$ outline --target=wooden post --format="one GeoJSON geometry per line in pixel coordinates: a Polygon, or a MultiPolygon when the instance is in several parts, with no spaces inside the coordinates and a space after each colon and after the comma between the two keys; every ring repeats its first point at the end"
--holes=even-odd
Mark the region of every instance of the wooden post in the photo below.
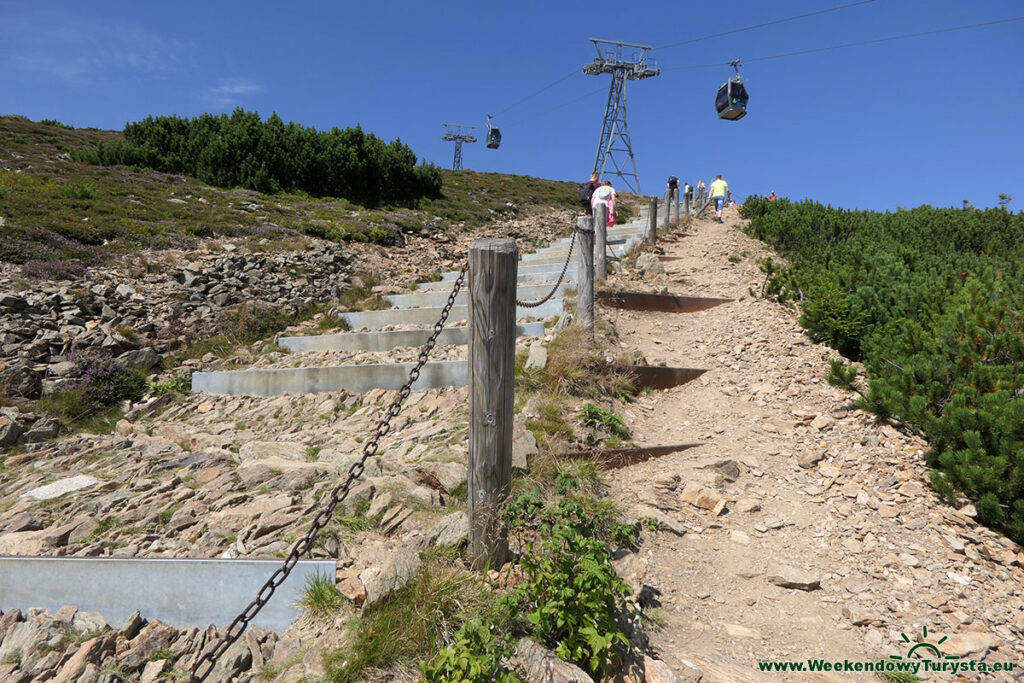
{"type": "Polygon", "coordinates": [[[577,306],[577,320],[586,330],[588,337],[593,338],[594,322],[594,280],[593,276],[594,262],[594,246],[593,219],[587,216],[579,217],[577,222],[580,229],[577,235],[578,247],[577,306]]]}
{"type": "Polygon", "coordinates": [[[677,226],[679,223],[679,190],[677,186],[671,190],[672,197],[668,209],[670,217],[670,222],[673,226],[677,226]]]}
{"type": "Polygon", "coordinates": [[[593,275],[595,284],[606,280],[607,270],[606,252],[607,248],[607,228],[608,206],[602,202],[598,202],[593,208],[593,216],[595,236],[594,247],[593,275]]]}
{"type": "Polygon", "coordinates": [[[649,219],[646,241],[652,246],[656,244],[657,238],[657,198],[653,196],[650,200],[649,219]]]}
{"type": "Polygon", "coordinates": [[[670,213],[671,189],[667,188],[665,192],[665,214],[662,227],[667,229],[670,223],[670,213]]]}
{"type": "Polygon", "coordinates": [[[690,217],[690,212],[689,195],[684,193],[683,197],[684,207],[684,213],[686,221],[689,223],[690,217]]]}
{"type": "Polygon", "coordinates": [[[508,556],[507,538],[503,535],[499,512],[510,490],[512,456],[516,306],[518,250],[515,240],[487,238],[472,241],[469,251],[469,402],[469,446],[468,497],[470,521],[469,558],[474,569],[501,568],[508,556]]]}

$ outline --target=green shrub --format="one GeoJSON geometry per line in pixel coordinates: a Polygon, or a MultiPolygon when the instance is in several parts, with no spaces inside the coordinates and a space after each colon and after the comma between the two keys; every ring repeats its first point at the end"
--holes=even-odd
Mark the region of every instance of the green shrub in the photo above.
{"type": "Polygon", "coordinates": [[[61,192],[61,196],[69,199],[82,200],[88,200],[97,199],[100,195],[100,191],[92,185],[86,183],[74,182],[69,182],[62,187],[61,192]]]}
{"type": "Polygon", "coordinates": [[[441,190],[440,170],[431,164],[416,166],[417,158],[409,147],[397,139],[388,143],[358,127],[320,131],[293,123],[286,124],[275,114],[262,121],[258,113],[236,109],[230,116],[206,114],[190,119],[173,116],[149,117],[125,126],[123,139],[97,144],[94,148],[74,150],[72,159],[100,165],[125,165],[193,176],[204,182],[221,187],[245,187],[259,192],[302,191],[319,197],[342,197],[367,205],[415,203],[422,197],[437,197],[441,190]]]}
{"type": "Polygon", "coordinates": [[[864,362],[867,387],[855,386],[856,373],[833,361],[827,381],[860,392],[859,406],[882,417],[897,417],[928,438],[930,448],[926,459],[936,470],[929,476],[937,492],[955,503],[964,495],[976,503],[979,521],[1001,529],[1019,542],[1024,542],[1024,372],[1024,317],[1020,313],[1024,299],[1024,216],[1000,208],[983,211],[924,207],[892,213],[842,211],[811,202],[766,201],[751,197],[743,206],[751,234],[772,244],[790,263],[785,268],[767,260],[765,294],[802,302],[801,322],[813,337],[827,342],[851,358],[864,362]]]}

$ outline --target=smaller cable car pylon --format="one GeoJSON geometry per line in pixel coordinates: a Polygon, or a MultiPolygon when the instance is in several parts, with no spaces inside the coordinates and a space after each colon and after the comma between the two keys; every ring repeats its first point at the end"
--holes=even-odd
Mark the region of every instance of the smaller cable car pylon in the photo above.
{"type": "Polygon", "coordinates": [[[746,108],[749,96],[740,76],[738,68],[741,61],[737,59],[730,62],[736,72],[735,76],[731,78],[719,88],[715,101],[715,105],[719,118],[727,120],[739,120],[747,114],[746,108]]]}
{"type": "Polygon", "coordinates": [[[498,149],[501,142],[501,133],[499,128],[492,126],[491,122],[492,116],[487,114],[487,124],[486,147],[490,149],[498,149]]]}

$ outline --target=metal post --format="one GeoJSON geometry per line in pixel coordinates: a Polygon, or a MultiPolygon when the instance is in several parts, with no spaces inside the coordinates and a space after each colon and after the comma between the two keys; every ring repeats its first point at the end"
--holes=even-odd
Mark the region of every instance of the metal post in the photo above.
{"type": "Polygon", "coordinates": [[[657,197],[651,197],[650,202],[648,228],[646,240],[652,246],[656,244],[657,240],[657,231],[656,227],[657,223],[657,197]]]}
{"type": "Polygon", "coordinates": [[[607,271],[606,251],[607,249],[607,228],[608,206],[602,202],[598,202],[593,208],[594,229],[595,233],[594,250],[594,280],[596,284],[602,282],[606,279],[607,271]]]}
{"type": "Polygon", "coordinates": [[[469,558],[474,569],[500,568],[508,557],[508,545],[499,516],[500,508],[510,491],[513,429],[516,296],[518,249],[514,240],[489,238],[475,240],[469,248],[469,312],[470,330],[469,353],[469,454],[468,489],[470,524],[469,558]]]}
{"type": "Polygon", "coordinates": [[[593,339],[594,319],[594,280],[593,276],[594,260],[594,220],[590,217],[584,216],[578,218],[577,222],[579,230],[577,237],[578,245],[578,259],[577,322],[584,327],[589,337],[593,339]]]}

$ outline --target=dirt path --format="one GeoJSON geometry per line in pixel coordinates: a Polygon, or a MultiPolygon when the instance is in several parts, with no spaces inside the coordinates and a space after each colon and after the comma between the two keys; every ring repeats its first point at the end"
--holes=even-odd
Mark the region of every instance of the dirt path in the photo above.
{"type": "MultiPolygon", "coordinates": [[[[1018,680],[1024,663],[1021,549],[940,502],[927,484],[923,442],[877,422],[853,406],[851,397],[822,381],[832,350],[811,342],[800,329],[795,312],[752,296],[764,278],[757,268],[764,246],[740,233],[740,219],[730,210],[723,225],[704,219],[693,224],[690,236],[663,245],[667,255],[682,258],[664,263],[668,274],[653,281],[621,283],[636,292],[668,287],[670,293],[734,298],[734,302],[695,314],[639,313],[602,309],[600,313],[615,321],[625,347],[642,349],[649,362],[709,369],[700,379],[680,387],[642,397],[625,410],[638,442],[650,445],[699,441],[705,445],[615,472],[609,477],[614,495],[638,516],[661,516],[662,527],[637,554],[619,562],[631,583],[656,588],[664,627],[653,635],[653,642],[681,680],[698,680],[694,667],[703,670],[703,681],[810,680],[876,680],[872,674],[760,674],[757,662],[812,659],[874,661],[905,653],[923,634],[949,638],[941,646],[943,655],[1016,663],[1016,674],[992,676],[983,680],[1018,680]],[[816,590],[774,586],[769,577],[790,571],[776,566],[783,563],[821,584],[816,590]],[[733,460],[739,476],[730,466],[712,467],[723,460],[733,460]],[[724,500],[726,509],[715,515],[717,498],[724,500]]],[[[979,680],[979,673],[962,678],[921,674],[921,680],[979,680]]]]}

